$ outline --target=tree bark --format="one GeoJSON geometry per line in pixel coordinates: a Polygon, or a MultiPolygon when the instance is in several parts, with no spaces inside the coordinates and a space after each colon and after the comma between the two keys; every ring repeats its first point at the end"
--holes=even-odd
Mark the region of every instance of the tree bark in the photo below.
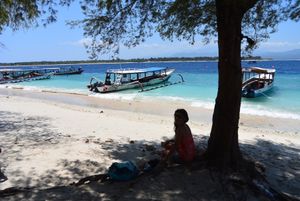
{"type": "Polygon", "coordinates": [[[241,63],[241,42],[242,38],[241,31],[241,23],[244,9],[241,9],[240,0],[226,1],[228,0],[216,0],[217,16],[218,43],[219,49],[219,55],[218,70],[219,74],[218,89],[213,117],[213,123],[208,144],[207,152],[208,160],[211,165],[215,165],[222,168],[229,167],[234,168],[238,165],[242,158],[238,142],[238,130],[241,99],[242,74],[241,63]]]}

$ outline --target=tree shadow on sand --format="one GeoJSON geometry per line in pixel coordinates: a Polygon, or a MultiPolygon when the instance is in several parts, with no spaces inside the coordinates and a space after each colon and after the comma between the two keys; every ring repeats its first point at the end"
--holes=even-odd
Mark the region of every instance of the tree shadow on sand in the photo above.
{"type": "Polygon", "coordinates": [[[264,173],[268,181],[273,187],[282,192],[293,195],[300,198],[300,153],[300,148],[296,148],[296,145],[287,146],[282,143],[274,143],[264,140],[260,139],[254,144],[241,144],[241,148],[245,155],[260,163],[266,171],[264,173]]]}
{"type": "MultiPolygon", "coordinates": [[[[201,165],[194,170],[189,170],[183,166],[176,166],[166,169],[158,174],[144,174],[133,180],[125,182],[119,182],[107,181],[103,183],[96,181],[79,186],[69,185],[55,187],[42,190],[37,188],[31,189],[23,189],[23,192],[6,197],[6,200],[82,200],[226,200],[229,194],[221,194],[219,193],[225,191],[216,176],[212,175],[208,169],[201,165]]],[[[138,141],[120,144],[110,139],[109,141],[103,142],[101,146],[107,148],[112,159],[124,160],[128,160],[128,156],[134,154],[135,157],[129,160],[137,160],[141,158],[156,157],[156,151],[159,144],[154,142],[138,141]]],[[[80,165],[78,161],[77,164],[65,161],[65,168],[71,173],[75,175],[85,174],[83,169],[75,168],[80,165]]],[[[43,182],[51,175],[55,175],[57,172],[49,171],[39,179],[43,182]]],[[[89,143],[99,143],[99,139],[89,140],[89,143]]],[[[94,163],[95,166],[101,166],[101,164],[94,163]]],[[[96,170],[103,173],[103,170],[96,170]]],[[[63,180],[65,178],[59,178],[63,180]]]]}
{"type": "MultiPolygon", "coordinates": [[[[59,186],[42,190],[37,188],[32,189],[4,198],[7,200],[85,200],[257,200],[269,200],[252,192],[245,185],[241,184],[235,185],[234,190],[232,185],[227,185],[224,189],[224,184],[215,173],[213,173],[203,165],[199,165],[195,170],[188,171],[184,166],[179,166],[166,169],[158,175],[144,175],[134,180],[126,182],[112,182],[110,181],[102,183],[100,181],[92,182],[77,187],[71,185],[59,186]]],[[[261,140],[258,140],[256,144],[252,145],[246,144],[241,144],[241,150],[250,157],[254,158],[266,168],[265,174],[272,185],[284,192],[295,196],[299,193],[297,183],[299,184],[299,172],[284,168],[289,167],[299,167],[299,161],[295,161],[299,155],[299,149],[285,146],[281,144],[276,144],[261,140]],[[288,178],[285,179],[281,178],[288,173],[288,178]],[[278,168],[278,172],[272,170],[278,168]],[[276,175],[279,171],[281,175],[276,175]]],[[[133,143],[127,143],[119,144],[113,141],[107,141],[102,143],[103,147],[107,147],[112,158],[123,160],[128,160],[126,156],[139,152],[133,160],[141,157],[145,157],[146,153],[151,153],[154,147],[158,145],[153,142],[137,141],[133,143]]],[[[89,171],[102,173],[106,171],[101,165],[94,161],[66,161],[61,164],[71,174],[75,176],[86,175],[87,169],[77,168],[82,166],[82,164],[91,163],[87,166],[92,166],[89,171]]],[[[41,184],[57,174],[52,170],[48,170],[40,179],[41,184]]],[[[58,183],[69,179],[61,177],[58,183]]],[[[99,140],[94,140],[89,143],[99,143],[99,140]]],[[[202,142],[208,139],[204,137],[201,137],[202,142]]]]}
{"type": "MultiPolygon", "coordinates": [[[[48,170],[42,174],[36,175],[34,168],[28,176],[21,167],[9,173],[19,179],[9,178],[16,188],[10,189],[12,194],[1,191],[0,199],[7,200],[173,200],[268,200],[252,191],[243,183],[233,183],[221,178],[217,173],[208,169],[201,161],[191,170],[182,165],[164,169],[160,174],[145,174],[131,181],[125,182],[116,182],[108,181],[104,182],[94,181],[79,186],[69,185],[87,176],[106,173],[108,164],[103,164],[98,161],[88,160],[71,160],[65,159],[57,162],[57,168],[48,170]],[[37,177],[36,181],[32,181],[33,177],[37,177]]],[[[55,132],[50,124],[51,120],[40,116],[25,118],[20,114],[16,113],[0,112],[0,133],[1,147],[7,152],[1,155],[2,164],[6,167],[13,156],[17,160],[26,160],[25,156],[19,155],[19,150],[26,148],[22,145],[35,146],[45,145],[52,146],[60,143],[62,139],[78,140],[55,132]]],[[[299,156],[299,149],[258,139],[256,144],[240,144],[243,153],[247,156],[253,158],[265,167],[265,175],[274,188],[295,196],[299,196],[299,156]]],[[[96,146],[96,151],[104,150],[111,161],[146,160],[159,157],[160,143],[152,141],[132,141],[128,138],[122,142],[111,140],[103,140],[88,136],[85,140],[81,139],[82,143],[91,143],[96,146]]],[[[205,150],[208,138],[202,135],[198,134],[194,136],[199,150],[205,150]]]]}
{"type": "MultiPolygon", "coordinates": [[[[27,155],[33,155],[28,150],[34,150],[46,145],[47,146],[52,146],[59,143],[61,139],[65,137],[51,128],[51,119],[42,116],[38,116],[24,117],[21,113],[16,113],[6,112],[0,111],[0,147],[2,151],[0,158],[0,162],[1,172],[8,178],[10,183],[14,186],[18,186],[27,187],[32,185],[32,181],[31,177],[35,175],[34,167],[31,167],[32,171],[25,173],[21,168],[17,169],[10,169],[9,166],[11,162],[26,162],[27,158],[27,155]],[[8,173],[7,175],[4,173],[8,173]]],[[[51,177],[51,171],[48,176],[51,177]]],[[[0,187],[2,188],[0,182],[0,187]]]]}
{"type": "Polygon", "coordinates": [[[22,160],[21,156],[18,157],[19,149],[25,146],[28,147],[33,147],[38,146],[42,144],[54,144],[59,142],[59,140],[62,136],[58,133],[52,130],[50,126],[50,119],[40,116],[24,117],[21,113],[16,113],[6,112],[0,111],[0,135],[1,147],[4,153],[6,154],[2,154],[1,159],[5,160],[6,159],[12,156],[18,160],[22,160]],[[3,158],[5,155],[7,158],[3,158]]]}

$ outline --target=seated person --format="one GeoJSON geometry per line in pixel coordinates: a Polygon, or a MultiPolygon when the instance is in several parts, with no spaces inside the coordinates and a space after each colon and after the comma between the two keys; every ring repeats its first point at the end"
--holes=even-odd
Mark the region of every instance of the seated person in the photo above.
{"type": "Polygon", "coordinates": [[[188,122],[189,118],[187,113],[186,110],[182,109],[177,109],[175,112],[174,117],[175,121],[174,122],[174,127],[175,135],[174,139],[163,142],[162,145],[164,148],[162,159],[165,162],[171,162],[183,164],[184,163],[188,163],[194,160],[196,154],[196,150],[193,138],[191,131],[189,127],[186,123],[188,122]]]}

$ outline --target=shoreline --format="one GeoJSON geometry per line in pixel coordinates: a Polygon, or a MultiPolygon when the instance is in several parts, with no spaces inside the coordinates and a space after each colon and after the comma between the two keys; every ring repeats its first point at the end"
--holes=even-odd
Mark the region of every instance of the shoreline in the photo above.
{"type": "MultiPolygon", "coordinates": [[[[193,107],[183,102],[177,101],[170,101],[166,102],[151,100],[121,100],[101,99],[89,96],[69,94],[41,92],[36,92],[14,89],[0,89],[0,112],[1,118],[0,123],[1,169],[8,178],[8,180],[0,184],[0,190],[13,186],[36,186],[44,188],[71,183],[89,175],[104,173],[111,163],[116,161],[149,159],[159,156],[148,147],[159,150],[161,141],[166,138],[170,138],[174,135],[173,126],[173,113],[178,108],[184,108],[188,111],[190,118],[189,124],[199,149],[202,150],[206,147],[212,123],[212,110],[193,107]]],[[[239,133],[239,142],[243,153],[263,164],[266,168],[266,175],[271,184],[286,192],[300,197],[298,189],[300,182],[300,156],[300,141],[299,126],[300,120],[272,118],[242,114],[240,118],[239,133]]]]}
{"type": "MultiPolygon", "coordinates": [[[[181,100],[151,99],[136,99],[134,98],[129,100],[125,99],[111,98],[104,98],[91,96],[87,94],[72,92],[60,92],[48,90],[32,91],[24,90],[24,88],[14,87],[12,88],[0,88],[0,96],[17,96],[31,98],[39,100],[50,101],[66,104],[90,107],[94,108],[101,107],[105,109],[126,111],[131,112],[137,112],[156,115],[162,115],[166,117],[172,117],[175,110],[179,108],[185,108],[190,113],[191,119],[209,124],[213,123],[212,122],[213,109],[190,105],[192,103],[181,100]]],[[[240,113],[240,125],[251,127],[272,129],[278,132],[288,132],[292,134],[300,134],[300,119],[273,117],[263,115],[259,115],[240,113]]]]}
{"type": "MultiPolygon", "coordinates": [[[[198,122],[207,126],[211,126],[212,120],[213,110],[201,107],[195,107],[186,102],[178,100],[170,100],[163,102],[160,100],[150,100],[140,99],[136,100],[116,99],[111,99],[101,98],[85,95],[87,94],[79,94],[70,92],[59,92],[47,91],[45,90],[40,92],[23,90],[23,89],[16,88],[14,89],[0,89],[0,96],[8,98],[11,96],[22,99],[23,98],[48,104],[55,105],[59,104],[77,107],[86,107],[90,109],[103,110],[107,109],[116,112],[120,111],[125,112],[161,116],[165,118],[173,118],[173,112],[179,108],[184,108],[188,111],[190,118],[193,122],[198,122]]],[[[269,117],[260,115],[246,114],[240,114],[240,126],[250,128],[258,128],[267,130],[271,130],[277,133],[287,133],[290,135],[300,136],[300,120],[296,119],[281,118],[275,117],[269,117]]]]}
{"type": "MultiPolygon", "coordinates": [[[[9,66],[10,67],[15,67],[26,66],[24,67],[31,66],[38,66],[67,65],[89,65],[96,64],[94,65],[101,64],[119,64],[138,63],[163,63],[182,62],[218,62],[218,59],[212,59],[208,60],[202,59],[189,59],[189,57],[186,58],[188,59],[176,60],[171,60],[173,59],[167,60],[147,61],[147,58],[142,61],[125,61],[127,60],[121,61],[115,61],[117,62],[111,61],[106,61],[92,62],[88,62],[76,63],[79,61],[69,61],[74,63],[58,63],[61,61],[49,61],[49,63],[37,61],[25,62],[17,62],[16,61],[17,65],[8,65],[13,63],[2,63],[3,67],[9,66]],[[37,64],[25,64],[23,65],[18,63],[30,63],[32,62],[37,64]]],[[[259,62],[262,61],[296,61],[300,60],[300,59],[281,59],[263,58],[259,59],[247,58],[249,59],[244,59],[240,61],[246,62],[255,60],[259,62]]]]}
{"type": "MultiPolygon", "coordinates": [[[[151,98],[151,100],[159,102],[181,102],[185,106],[191,107],[192,109],[202,108],[213,111],[214,107],[214,100],[203,100],[195,98],[187,98],[175,96],[164,96],[160,97],[156,96],[144,96],[138,92],[130,94],[114,93],[101,94],[99,93],[91,93],[90,91],[81,89],[76,90],[53,88],[55,89],[47,88],[42,88],[26,86],[16,85],[18,86],[10,85],[5,85],[7,86],[0,85],[0,93],[10,93],[7,91],[15,91],[12,93],[17,95],[17,91],[22,94],[22,91],[27,91],[26,96],[28,96],[27,94],[47,93],[67,95],[84,96],[92,97],[99,100],[108,99],[114,101],[118,100],[125,101],[140,101],[144,102],[151,98]]],[[[271,118],[287,120],[291,120],[300,121],[300,113],[294,110],[286,110],[282,107],[277,108],[272,106],[255,107],[255,100],[242,99],[240,114],[245,116],[250,115],[254,116],[258,116],[263,119],[264,118],[271,118]]]]}

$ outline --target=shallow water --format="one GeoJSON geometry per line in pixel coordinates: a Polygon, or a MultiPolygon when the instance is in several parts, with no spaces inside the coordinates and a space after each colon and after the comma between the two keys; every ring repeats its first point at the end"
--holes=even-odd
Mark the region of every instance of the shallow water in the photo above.
{"type": "MultiPolygon", "coordinates": [[[[175,100],[185,101],[194,107],[201,107],[213,109],[215,99],[217,91],[217,62],[172,62],[154,63],[146,62],[143,63],[107,64],[89,64],[81,65],[85,72],[79,75],[53,76],[51,79],[38,81],[26,82],[15,84],[10,84],[9,87],[16,86],[20,86],[27,90],[32,90],[36,91],[47,90],[86,94],[96,97],[110,99],[123,99],[127,100],[152,99],[175,100]],[[155,67],[155,66],[175,68],[176,70],[173,76],[171,77],[170,82],[180,81],[182,79],[176,74],[181,74],[186,82],[179,84],[169,86],[146,92],[138,93],[139,89],[128,90],[109,94],[97,94],[89,92],[86,87],[93,76],[103,81],[106,69],[113,68],[134,68],[155,67]]],[[[243,61],[243,66],[247,66],[254,65],[260,67],[265,67],[269,68],[273,67],[276,69],[275,84],[273,90],[263,96],[253,99],[242,98],[242,103],[241,112],[247,114],[252,114],[276,117],[300,119],[300,61],[260,61],[254,64],[249,64],[243,61]]],[[[42,66],[45,67],[59,67],[59,65],[53,66],[42,66]]],[[[0,87],[6,87],[6,85],[0,85],[0,87]]]]}

